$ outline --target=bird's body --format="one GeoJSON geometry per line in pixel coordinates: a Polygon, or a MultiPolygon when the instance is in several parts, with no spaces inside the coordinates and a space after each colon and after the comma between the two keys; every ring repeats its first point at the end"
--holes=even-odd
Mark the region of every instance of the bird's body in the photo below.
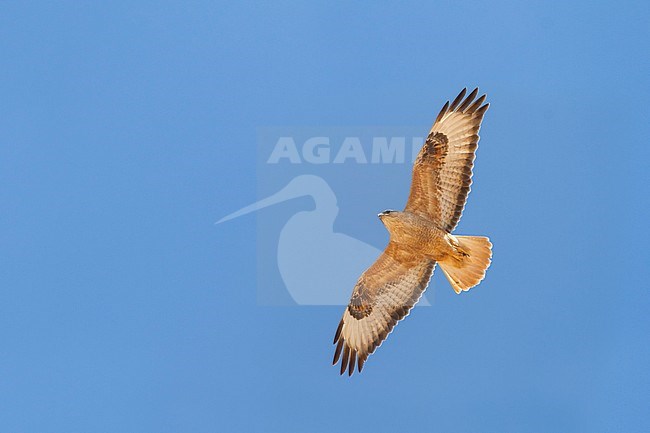
{"type": "Polygon", "coordinates": [[[438,116],[414,164],[411,190],[404,212],[386,211],[378,215],[390,234],[389,244],[374,264],[361,275],[354,288],[350,302],[338,326],[334,340],[336,347],[333,364],[341,360],[341,375],[347,370],[350,376],[357,365],[360,373],[367,358],[387,337],[399,320],[403,319],[417,302],[426,288],[436,264],[440,265],[456,293],[468,290],[478,284],[484,277],[491,260],[491,244],[488,238],[473,236],[455,236],[451,234],[460,219],[470,188],[473,164],[480,125],[489,104],[484,104],[485,95],[475,100],[478,93],[477,88],[465,99],[465,88],[451,104],[447,102],[438,116]]]}
{"type": "Polygon", "coordinates": [[[408,250],[415,254],[425,256],[435,261],[440,261],[444,259],[458,254],[457,245],[458,245],[453,236],[437,226],[429,219],[408,211],[402,212],[392,211],[379,215],[382,221],[390,233],[390,241],[402,248],[408,250]]]}

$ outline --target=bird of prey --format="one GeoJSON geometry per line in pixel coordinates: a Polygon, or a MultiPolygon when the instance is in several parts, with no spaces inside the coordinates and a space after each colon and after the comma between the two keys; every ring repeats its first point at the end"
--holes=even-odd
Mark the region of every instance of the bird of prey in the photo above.
{"type": "Polygon", "coordinates": [[[413,166],[410,194],[404,211],[387,210],[377,215],[390,233],[389,243],[377,260],[360,277],[353,290],[352,296],[335,333],[334,342],[336,346],[333,362],[335,366],[341,358],[340,373],[353,374],[356,365],[360,373],[367,359],[382,343],[398,322],[406,316],[426,289],[436,264],[439,264],[455,292],[460,293],[477,285],[484,277],[492,256],[492,245],[487,237],[451,235],[459,221],[470,190],[472,172],[482,119],[489,106],[484,95],[476,99],[478,92],[478,87],[465,97],[468,90],[464,89],[451,103],[447,102],[439,113],[413,166]]]}

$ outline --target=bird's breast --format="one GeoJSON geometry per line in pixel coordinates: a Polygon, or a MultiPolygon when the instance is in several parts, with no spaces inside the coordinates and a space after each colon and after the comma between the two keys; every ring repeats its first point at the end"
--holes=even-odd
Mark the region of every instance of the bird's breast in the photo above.
{"type": "Polygon", "coordinates": [[[453,236],[428,221],[424,222],[418,221],[414,224],[408,222],[397,227],[391,231],[391,241],[395,242],[418,253],[429,257],[436,261],[441,260],[449,255],[454,253],[453,240],[453,236]]]}

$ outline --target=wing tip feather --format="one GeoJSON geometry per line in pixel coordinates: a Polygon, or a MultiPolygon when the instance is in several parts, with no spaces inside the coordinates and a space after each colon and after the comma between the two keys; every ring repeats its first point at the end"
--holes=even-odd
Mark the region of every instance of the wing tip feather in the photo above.
{"type": "Polygon", "coordinates": [[[488,109],[490,105],[489,101],[488,103],[486,103],[476,110],[475,114],[480,117],[482,117],[488,109]]]}
{"type": "Polygon", "coordinates": [[[341,362],[340,375],[343,375],[347,368],[350,354],[350,348],[347,344],[343,345],[345,346],[343,350],[343,357],[341,362]]]}
{"type": "Polygon", "coordinates": [[[335,344],[339,341],[341,334],[344,322],[343,323],[343,319],[342,318],[337,328],[333,342],[333,344],[335,344]]]}
{"type": "Polygon", "coordinates": [[[469,106],[465,112],[469,114],[474,114],[477,110],[485,100],[487,98],[487,94],[484,94],[481,96],[469,106]]]}
{"type": "Polygon", "coordinates": [[[462,104],[458,107],[457,111],[462,112],[464,113],[465,111],[475,99],[478,93],[479,89],[477,86],[465,99],[462,104]]]}
{"type": "Polygon", "coordinates": [[[448,111],[449,109],[450,103],[451,102],[447,101],[439,113],[434,123],[434,124],[440,121],[448,111]]]}
{"type": "Polygon", "coordinates": [[[350,357],[349,361],[348,376],[351,376],[353,373],[356,365],[357,351],[353,349],[351,349],[350,357]]]}
{"type": "Polygon", "coordinates": [[[466,87],[461,90],[461,91],[454,100],[449,108],[449,111],[454,111],[460,102],[461,102],[467,91],[467,89],[466,87]]]}
{"type": "Polygon", "coordinates": [[[343,347],[344,341],[343,339],[340,339],[335,350],[335,352],[333,360],[332,365],[336,365],[339,360],[341,353],[343,347]]]}

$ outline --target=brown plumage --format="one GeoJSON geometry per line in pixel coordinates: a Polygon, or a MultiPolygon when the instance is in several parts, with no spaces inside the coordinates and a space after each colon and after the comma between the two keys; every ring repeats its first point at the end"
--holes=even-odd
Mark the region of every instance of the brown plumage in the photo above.
{"type": "Polygon", "coordinates": [[[440,112],[413,166],[411,190],[404,212],[390,211],[382,212],[379,217],[390,233],[389,244],[374,264],[363,273],[354,288],[350,302],[337,329],[334,340],[336,347],[333,364],[341,360],[340,373],[352,374],[356,366],[360,373],[367,359],[381,344],[397,323],[406,316],[422,295],[428,284],[436,263],[440,265],[456,293],[468,290],[478,284],[484,277],[491,260],[491,244],[488,238],[482,237],[450,235],[460,220],[470,189],[473,163],[479,138],[478,134],[483,117],[490,104],[485,104],[486,94],[476,99],[478,87],[466,97],[466,88],[451,103],[447,102],[440,112]]]}

